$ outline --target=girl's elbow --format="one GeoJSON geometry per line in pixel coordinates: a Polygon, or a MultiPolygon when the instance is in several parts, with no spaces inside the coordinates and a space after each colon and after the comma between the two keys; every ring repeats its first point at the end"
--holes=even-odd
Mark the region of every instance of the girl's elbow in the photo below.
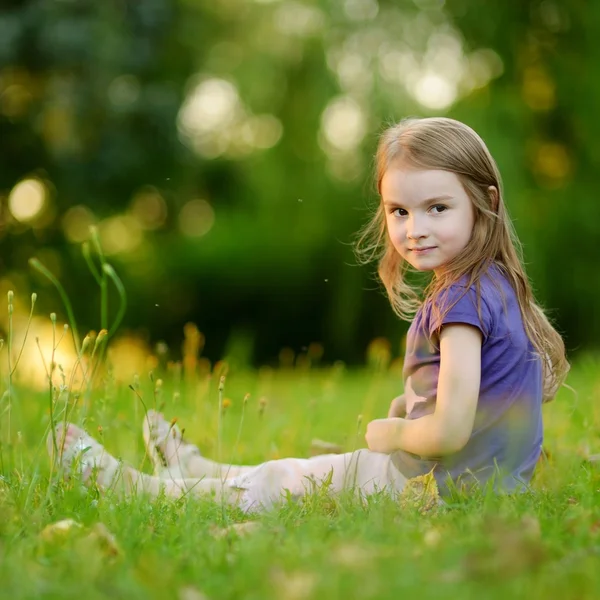
{"type": "Polygon", "coordinates": [[[462,450],[467,444],[471,436],[471,431],[448,431],[440,435],[438,453],[439,451],[439,456],[444,456],[454,454],[462,450]]]}

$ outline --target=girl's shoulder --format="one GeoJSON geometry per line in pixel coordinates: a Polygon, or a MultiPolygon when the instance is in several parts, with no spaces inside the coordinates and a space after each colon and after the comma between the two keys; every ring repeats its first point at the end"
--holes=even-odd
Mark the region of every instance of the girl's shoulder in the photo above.
{"type": "Polygon", "coordinates": [[[469,275],[464,276],[440,291],[423,305],[422,320],[425,329],[431,334],[438,333],[440,326],[451,323],[464,323],[474,325],[481,329],[485,339],[490,332],[495,329],[496,322],[502,313],[513,312],[516,300],[516,296],[502,268],[498,265],[493,264],[471,284],[469,275]]]}
{"type": "Polygon", "coordinates": [[[496,263],[492,263],[472,284],[470,281],[471,277],[465,275],[442,292],[441,296],[447,298],[446,302],[458,299],[464,296],[472,301],[476,299],[481,302],[485,302],[491,308],[499,305],[503,305],[507,299],[516,296],[515,292],[511,285],[503,267],[496,263]]]}

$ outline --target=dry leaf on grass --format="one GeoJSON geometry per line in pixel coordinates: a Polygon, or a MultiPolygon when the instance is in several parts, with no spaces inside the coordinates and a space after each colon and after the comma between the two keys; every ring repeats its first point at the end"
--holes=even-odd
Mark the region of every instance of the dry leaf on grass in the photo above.
{"type": "Polygon", "coordinates": [[[83,525],[80,523],[72,519],[64,519],[48,525],[40,532],[40,536],[43,541],[50,543],[63,541],[75,533],[80,533],[83,529],[83,525]]]}
{"type": "Polygon", "coordinates": [[[90,532],[85,538],[92,544],[96,545],[102,552],[105,556],[112,557],[116,557],[122,554],[122,552],[115,537],[104,524],[99,522],[92,526],[90,532]]]}
{"type": "Polygon", "coordinates": [[[406,484],[400,495],[399,501],[402,508],[416,509],[423,514],[429,512],[443,504],[439,494],[438,486],[432,472],[428,474],[409,479],[406,484]]]}
{"type": "Polygon", "coordinates": [[[108,529],[104,524],[99,522],[88,528],[85,527],[80,523],[72,519],[65,519],[46,526],[40,533],[40,537],[47,546],[55,546],[72,539],[76,544],[76,547],[82,552],[88,552],[94,549],[99,551],[101,556],[108,558],[114,558],[122,554],[121,550],[114,535],[108,529]]]}

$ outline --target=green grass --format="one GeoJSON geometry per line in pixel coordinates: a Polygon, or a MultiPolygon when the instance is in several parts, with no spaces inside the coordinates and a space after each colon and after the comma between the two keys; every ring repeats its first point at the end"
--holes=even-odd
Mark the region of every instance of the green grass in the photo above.
{"type": "MultiPolygon", "coordinates": [[[[565,388],[544,410],[548,461],[540,466],[530,492],[511,498],[478,493],[425,513],[416,506],[402,506],[397,499],[378,494],[363,504],[349,498],[333,499],[322,493],[304,503],[289,505],[255,518],[261,526],[247,536],[216,535],[223,527],[249,519],[237,511],[206,500],[135,499],[124,501],[83,490],[77,483],[65,483],[51,473],[44,442],[50,421],[50,395],[16,387],[12,392],[11,445],[7,445],[7,420],[2,417],[0,503],[0,598],[147,598],[216,599],[241,598],[302,600],[306,598],[598,598],[600,594],[600,467],[586,459],[600,450],[600,363],[595,357],[580,357],[568,379],[576,394],[565,388]],[[60,538],[46,540],[41,533],[47,525],[66,518],[76,519],[84,527],[60,538]],[[114,557],[89,531],[100,522],[115,536],[121,553],[114,557]]],[[[233,369],[226,379],[224,397],[232,401],[222,416],[220,445],[218,378],[204,375],[177,385],[170,373],[154,373],[165,381],[157,390],[149,377],[142,378],[139,391],[145,406],[162,408],[168,417],[174,417],[207,456],[216,458],[221,446],[222,460],[254,463],[277,457],[309,455],[312,438],[322,438],[350,450],[364,446],[364,429],[368,420],[385,414],[391,398],[401,392],[401,376],[397,369],[346,370],[340,365],[329,368],[264,369],[256,372],[233,369]]],[[[85,425],[113,454],[149,472],[141,436],[143,405],[126,383],[117,384],[108,375],[92,395],[85,425]]],[[[82,423],[82,399],[74,408],[72,420],[82,423]]],[[[64,396],[53,404],[54,417],[60,419],[64,396]]]]}

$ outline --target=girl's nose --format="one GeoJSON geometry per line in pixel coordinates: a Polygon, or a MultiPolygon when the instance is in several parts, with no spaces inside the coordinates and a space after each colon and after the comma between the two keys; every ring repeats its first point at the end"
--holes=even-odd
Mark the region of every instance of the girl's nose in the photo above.
{"type": "Polygon", "coordinates": [[[409,218],[407,225],[407,239],[420,239],[426,237],[426,233],[425,228],[421,221],[413,217],[414,218],[409,218]]]}

